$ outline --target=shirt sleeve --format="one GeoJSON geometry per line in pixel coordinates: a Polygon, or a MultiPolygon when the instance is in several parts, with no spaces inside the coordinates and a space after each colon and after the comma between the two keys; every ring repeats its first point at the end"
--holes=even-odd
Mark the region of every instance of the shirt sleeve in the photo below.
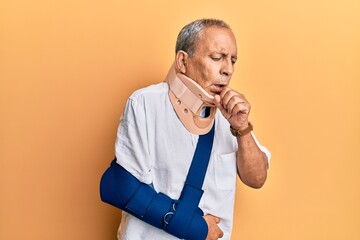
{"type": "Polygon", "coordinates": [[[147,135],[146,114],[145,107],[142,103],[141,99],[132,98],[130,97],[126,104],[124,112],[121,118],[117,133],[117,137],[115,145],[115,154],[117,159],[117,163],[123,167],[140,181],[147,184],[152,183],[152,176],[151,172],[152,164],[149,152],[149,148],[147,135]]]}
{"type": "Polygon", "coordinates": [[[267,160],[267,167],[269,168],[270,166],[271,152],[265,147],[260,144],[255,135],[252,131],[251,134],[253,137],[256,143],[262,152],[265,153],[267,160]]]}

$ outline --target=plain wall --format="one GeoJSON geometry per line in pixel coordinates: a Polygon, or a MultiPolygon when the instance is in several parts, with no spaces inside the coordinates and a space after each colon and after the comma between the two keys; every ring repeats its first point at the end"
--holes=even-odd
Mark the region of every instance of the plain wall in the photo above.
{"type": "Polygon", "coordinates": [[[182,26],[195,19],[206,17],[221,18],[231,25],[237,38],[239,58],[231,86],[245,94],[252,104],[251,118],[258,139],[271,150],[273,156],[267,182],[261,190],[250,189],[239,182],[236,203],[233,239],[257,240],[262,239],[279,240],[360,239],[360,123],[360,2],[351,0],[257,1],[234,0],[228,1],[123,1],[119,0],[91,1],[86,0],[45,1],[3,0],[0,4],[0,240],[37,239],[114,239],[120,219],[121,211],[101,202],[99,195],[99,179],[114,155],[114,144],[117,126],[127,98],[135,89],[162,81],[173,60],[176,36],[182,26]]]}

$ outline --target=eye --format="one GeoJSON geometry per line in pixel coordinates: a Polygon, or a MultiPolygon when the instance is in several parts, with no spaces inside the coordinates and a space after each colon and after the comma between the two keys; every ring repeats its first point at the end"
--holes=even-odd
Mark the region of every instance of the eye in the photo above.
{"type": "Polygon", "coordinates": [[[211,57],[212,60],[216,61],[220,61],[221,59],[221,57],[211,57]]]}
{"type": "Polygon", "coordinates": [[[237,59],[237,57],[233,56],[231,58],[232,65],[234,65],[236,63],[237,59]]]}

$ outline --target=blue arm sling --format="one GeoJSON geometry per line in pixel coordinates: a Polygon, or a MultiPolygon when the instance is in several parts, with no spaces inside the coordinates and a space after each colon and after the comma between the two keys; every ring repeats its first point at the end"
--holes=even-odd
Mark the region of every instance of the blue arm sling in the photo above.
{"type": "Polygon", "coordinates": [[[158,193],[149,185],[142,183],[120,165],[116,163],[116,159],[113,160],[110,166],[102,176],[100,184],[100,196],[103,201],[123,210],[148,223],[167,232],[172,235],[182,239],[195,240],[205,240],[208,232],[207,224],[203,217],[203,212],[198,206],[203,193],[202,187],[206,172],[212,148],[214,135],[214,124],[210,132],[204,135],[200,135],[186,180],[179,200],[172,199],[163,193],[158,193]]]}

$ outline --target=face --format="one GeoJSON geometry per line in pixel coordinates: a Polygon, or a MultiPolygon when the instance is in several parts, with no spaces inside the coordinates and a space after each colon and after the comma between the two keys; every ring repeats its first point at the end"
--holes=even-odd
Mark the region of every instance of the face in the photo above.
{"type": "Polygon", "coordinates": [[[224,28],[214,27],[206,28],[197,41],[197,45],[194,56],[188,56],[185,60],[184,74],[195,81],[206,91],[212,95],[220,94],[224,87],[228,85],[234,71],[234,65],[237,59],[237,47],[235,38],[231,30],[224,28]]]}

